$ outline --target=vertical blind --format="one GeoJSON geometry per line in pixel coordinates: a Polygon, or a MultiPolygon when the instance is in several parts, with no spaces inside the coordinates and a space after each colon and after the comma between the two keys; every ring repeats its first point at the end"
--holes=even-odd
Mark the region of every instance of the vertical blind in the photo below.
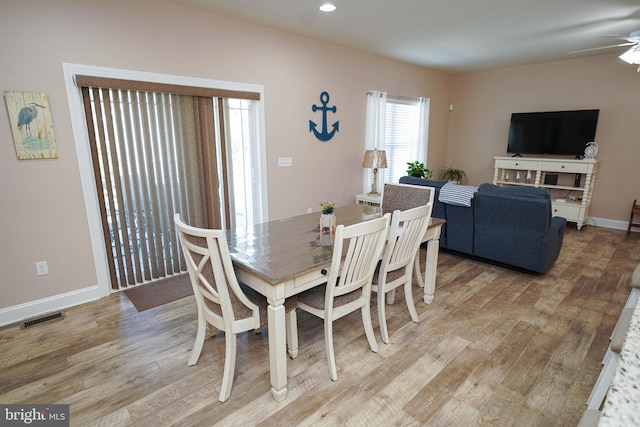
{"type": "Polygon", "coordinates": [[[76,83],[82,90],[95,176],[112,287],[119,289],[186,271],[173,220],[174,213],[179,212],[186,222],[197,227],[223,228],[223,217],[228,222],[228,191],[224,183],[227,179],[224,123],[223,98],[232,97],[254,100],[260,99],[260,93],[76,75],[76,83]]]}
{"type": "Polygon", "coordinates": [[[193,97],[160,93],[98,88],[83,88],[92,151],[106,243],[110,261],[112,286],[125,287],[184,271],[183,261],[178,249],[173,218],[174,212],[182,212],[192,224],[207,225],[207,207],[203,175],[202,148],[199,143],[197,105],[193,97]]]}

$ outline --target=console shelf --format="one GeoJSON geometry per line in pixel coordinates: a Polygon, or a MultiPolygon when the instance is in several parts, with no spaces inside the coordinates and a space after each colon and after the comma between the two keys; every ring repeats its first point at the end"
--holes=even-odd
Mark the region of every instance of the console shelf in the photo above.
{"type": "Polygon", "coordinates": [[[532,158],[494,157],[494,171],[493,184],[501,186],[531,186],[548,189],[551,194],[552,208],[554,216],[564,217],[568,221],[577,223],[577,229],[580,230],[589,217],[591,203],[598,169],[599,161],[592,159],[580,160],[574,159],[532,158]]]}

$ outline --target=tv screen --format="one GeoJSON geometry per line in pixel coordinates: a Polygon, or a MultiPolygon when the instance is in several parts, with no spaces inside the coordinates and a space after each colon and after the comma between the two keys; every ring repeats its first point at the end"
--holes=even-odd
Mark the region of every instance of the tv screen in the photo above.
{"type": "Polygon", "coordinates": [[[518,154],[582,155],[588,142],[594,141],[598,119],[599,109],[589,110],[543,112],[513,113],[511,117],[507,152],[518,154]]]}

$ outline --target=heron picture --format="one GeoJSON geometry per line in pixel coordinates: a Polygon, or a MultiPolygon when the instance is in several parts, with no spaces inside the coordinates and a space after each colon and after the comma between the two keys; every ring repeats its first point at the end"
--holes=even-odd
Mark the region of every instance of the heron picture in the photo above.
{"type": "Polygon", "coordinates": [[[5,97],[17,156],[18,160],[37,159],[49,159],[58,157],[57,149],[48,97],[47,93],[5,91],[5,97]]]}

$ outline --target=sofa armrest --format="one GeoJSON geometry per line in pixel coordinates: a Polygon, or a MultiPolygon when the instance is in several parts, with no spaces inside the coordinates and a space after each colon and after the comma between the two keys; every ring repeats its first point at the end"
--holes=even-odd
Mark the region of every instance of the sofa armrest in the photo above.
{"type": "Polygon", "coordinates": [[[562,246],[566,225],[566,219],[562,217],[552,217],[550,226],[544,239],[544,251],[543,260],[540,273],[546,271],[552,266],[559,255],[562,246]]]}

